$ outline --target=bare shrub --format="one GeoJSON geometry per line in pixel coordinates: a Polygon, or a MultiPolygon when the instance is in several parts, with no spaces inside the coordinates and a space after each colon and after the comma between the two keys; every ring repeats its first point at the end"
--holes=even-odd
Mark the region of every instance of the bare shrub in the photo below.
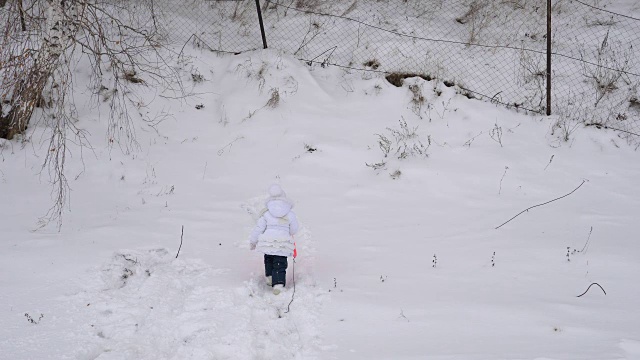
{"type": "Polygon", "coordinates": [[[467,24],[469,28],[469,32],[468,45],[475,44],[483,31],[489,26],[496,13],[496,2],[488,0],[474,0],[470,2],[468,10],[463,16],[456,18],[456,21],[461,24],[467,24]]]}
{"type": "Polygon", "coordinates": [[[412,111],[418,116],[422,118],[421,114],[423,105],[424,105],[426,100],[423,94],[423,88],[421,84],[413,84],[408,87],[411,93],[412,93],[412,97],[410,102],[412,111]]]}
{"type": "Polygon", "coordinates": [[[384,135],[379,134],[375,134],[378,138],[378,145],[383,154],[384,158],[388,157],[389,153],[390,153],[392,144],[390,140],[384,135]]]}
{"type": "Polygon", "coordinates": [[[529,91],[525,96],[525,103],[529,104],[534,108],[542,108],[546,94],[546,60],[542,55],[524,50],[524,48],[520,50],[520,62],[518,83],[529,91]]]}
{"type": "Polygon", "coordinates": [[[205,81],[205,79],[203,75],[198,72],[200,71],[195,70],[191,75],[192,81],[195,83],[201,83],[205,81]]]}
{"type": "Polygon", "coordinates": [[[558,106],[556,112],[557,118],[551,127],[550,135],[555,137],[562,142],[568,142],[571,138],[572,134],[577,130],[578,126],[586,120],[593,118],[589,114],[586,106],[582,102],[577,99],[567,99],[562,102],[562,106],[558,106]]]}
{"type": "Polygon", "coordinates": [[[490,131],[489,133],[490,137],[502,147],[503,147],[502,141],[502,137],[503,133],[502,127],[498,126],[497,122],[496,122],[493,127],[490,131]]]}
{"type": "MultiPolygon", "coordinates": [[[[596,93],[595,106],[608,94],[618,89],[618,82],[631,67],[632,51],[632,47],[612,46],[609,41],[609,33],[608,30],[601,44],[597,48],[595,52],[595,66],[583,61],[583,74],[584,76],[592,81],[596,93]]],[[[581,57],[584,61],[585,55],[584,51],[581,51],[581,57]]]]}
{"type": "Polygon", "coordinates": [[[386,167],[386,162],[382,161],[381,162],[369,164],[370,163],[365,163],[366,166],[376,171],[387,168],[386,167]]]}
{"type": "Polygon", "coordinates": [[[275,108],[279,105],[280,101],[280,96],[278,88],[272,88],[270,91],[270,97],[266,104],[266,106],[271,108],[275,108]]]}
{"type": "Polygon", "coordinates": [[[573,119],[568,117],[559,117],[552,127],[551,135],[557,135],[562,141],[567,142],[570,140],[571,136],[576,129],[579,125],[579,123],[573,119]]]}
{"type": "Polygon", "coordinates": [[[378,145],[384,156],[386,159],[392,152],[397,159],[405,159],[411,157],[428,157],[428,149],[431,144],[431,139],[429,135],[427,138],[427,145],[425,146],[421,140],[417,132],[417,127],[409,127],[405,119],[401,118],[399,121],[399,128],[393,128],[389,127],[385,129],[390,136],[387,136],[383,134],[375,134],[378,138],[378,145]]]}
{"type": "Polygon", "coordinates": [[[318,19],[315,19],[311,16],[309,20],[309,25],[307,31],[304,36],[297,50],[292,54],[296,56],[299,52],[304,50],[321,32],[324,24],[318,19]]]}
{"type": "Polygon", "coordinates": [[[236,73],[244,76],[249,80],[253,80],[257,81],[259,90],[262,91],[266,83],[266,78],[265,78],[269,71],[269,63],[265,61],[260,62],[260,64],[254,64],[249,57],[242,63],[237,65],[236,69],[236,73]]]}

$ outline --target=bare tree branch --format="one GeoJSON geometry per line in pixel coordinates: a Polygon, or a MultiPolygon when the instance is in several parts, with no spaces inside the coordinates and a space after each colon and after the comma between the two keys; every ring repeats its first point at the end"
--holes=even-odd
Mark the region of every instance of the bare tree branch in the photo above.
{"type": "Polygon", "coordinates": [[[0,10],[0,49],[0,137],[10,139],[24,134],[37,108],[46,127],[49,140],[42,171],[47,172],[53,188],[52,193],[54,204],[42,221],[41,226],[53,220],[61,221],[63,210],[68,204],[69,188],[65,172],[65,162],[70,151],[67,141],[84,146],[87,142],[83,131],[74,126],[78,116],[73,102],[74,80],[74,68],[82,58],[89,60],[91,72],[90,85],[94,90],[92,99],[97,105],[105,103],[108,107],[107,135],[110,145],[118,146],[127,153],[137,146],[133,116],[139,108],[148,105],[133,96],[133,86],[159,85],[177,92],[184,92],[177,73],[169,64],[171,57],[176,56],[162,45],[163,37],[157,23],[153,0],[143,0],[132,2],[113,0],[21,0],[11,1],[2,0],[0,10]]]}

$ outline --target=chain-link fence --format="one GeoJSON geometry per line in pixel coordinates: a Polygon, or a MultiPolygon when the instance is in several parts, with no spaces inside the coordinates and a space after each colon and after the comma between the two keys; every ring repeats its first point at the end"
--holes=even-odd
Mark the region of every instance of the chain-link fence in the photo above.
{"type": "MultiPolygon", "coordinates": [[[[523,29],[534,28],[541,22],[544,31],[544,16],[519,16],[517,9],[507,7],[508,11],[499,8],[498,2],[436,1],[399,1],[379,2],[373,1],[339,5],[332,5],[331,16],[316,9],[306,10],[267,0],[269,19],[280,16],[275,26],[276,32],[294,34],[297,28],[298,38],[284,43],[279,35],[276,46],[292,53],[300,58],[349,67],[395,73],[419,74],[427,78],[435,78],[455,84],[468,91],[470,96],[483,97],[535,111],[541,110],[539,99],[531,99],[534,95],[522,94],[517,83],[517,64],[522,45],[510,28],[515,27],[523,29]],[[285,10],[307,20],[306,23],[284,17],[285,10]]],[[[531,55],[544,58],[544,42],[532,45],[531,55]]]]}
{"type": "Polygon", "coordinates": [[[569,14],[564,16],[556,16],[553,22],[553,60],[552,71],[553,105],[557,114],[584,119],[586,124],[614,129],[620,132],[622,136],[640,145],[640,102],[638,90],[640,83],[640,65],[636,60],[640,53],[635,49],[640,49],[640,19],[607,10],[579,0],[567,1],[560,10],[569,14]]]}
{"type": "Polygon", "coordinates": [[[215,51],[230,53],[238,53],[263,48],[255,0],[188,0],[184,1],[174,0],[152,0],[155,4],[155,12],[161,19],[160,23],[164,28],[169,37],[168,40],[176,45],[185,45],[190,42],[198,47],[202,47],[215,51]]]}
{"type": "MultiPolygon", "coordinates": [[[[196,44],[220,51],[236,53],[263,47],[257,9],[259,3],[268,46],[291,54],[304,61],[388,74],[391,81],[407,75],[418,75],[428,79],[434,78],[460,87],[467,95],[538,113],[552,112],[567,120],[578,120],[589,125],[616,129],[636,143],[640,143],[640,102],[638,95],[640,69],[634,53],[640,45],[640,19],[606,10],[599,0],[553,0],[551,4],[551,92],[547,92],[547,0],[376,0],[331,1],[327,0],[252,0],[230,1],[194,0],[183,2],[164,0],[163,9],[178,41],[194,40],[196,44]],[[551,98],[551,109],[547,105],[547,94],[551,98]]],[[[568,121],[557,126],[571,126],[568,121]]]]}

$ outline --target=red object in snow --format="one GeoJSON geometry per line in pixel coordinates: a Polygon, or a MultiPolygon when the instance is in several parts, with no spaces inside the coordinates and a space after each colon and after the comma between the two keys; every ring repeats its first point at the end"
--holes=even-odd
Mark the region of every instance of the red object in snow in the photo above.
{"type": "Polygon", "coordinates": [[[297,256],[297,252],[296,243],[294,242],[293,258],[295,259],[297,256]]]}

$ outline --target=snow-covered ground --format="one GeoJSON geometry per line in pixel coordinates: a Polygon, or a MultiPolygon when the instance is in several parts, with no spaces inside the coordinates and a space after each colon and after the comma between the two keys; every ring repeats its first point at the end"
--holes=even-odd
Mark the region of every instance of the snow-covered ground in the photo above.
{"type": "Polygon", "coordinates": [[[137,146],[129,153],[109,144],[104,124],[88,101],[92,91],[78,85],[79,128],[87,130],[91,148],[70,147],[66,168],[71,189],[70,206],[60,232],[53,224],[39,228],[38,220],[51,205],[49,177],[41,168],[47,148],[46,128],[31,128],[28,142],[2,142],[0,182],[3,204],[0,211],[0,359],[640,359],[638,215],[640,211],[638,152],[610,131],[577,127],[565,142],[555,119],[518,113],[457,94],[455,88],[414,78],[397,88],[378,75],[309,66],[271,50],[230,56],[193,51],[184,66],[183,77],[195,95],[182,98],[140,85],[140,117],[157,121],[135,123],[137,146]],[[263,283],[261,256],[249,250],[247,238],[270,183],[280,183],[294,201],[302,229],[296,239],[300,256],[288,272],[288,290],[275,297],[263,283]],[[408,144],[428,152],[397,159],[393,131],[402,133],[404,120],[408,144]],[[384,158],[379,135],[392,140],[390,154],[384,158]],[[495,229],[523,210],[568,194],[572,194],[528,211],[495,229]],[[196,71],[206,79],[201,83],[188,83],[196,71]],[[412,101],[417,88],[425,101],[412,101]]]}

